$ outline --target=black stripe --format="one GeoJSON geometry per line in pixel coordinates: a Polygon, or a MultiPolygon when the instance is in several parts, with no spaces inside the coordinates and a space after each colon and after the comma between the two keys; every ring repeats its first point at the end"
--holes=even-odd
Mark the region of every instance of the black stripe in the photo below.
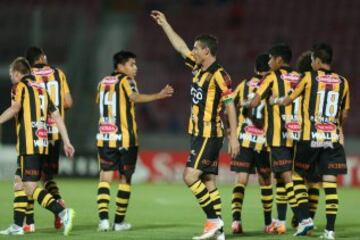
{"type": "MultiPolygon", "coordinates": [[[[29,101],[30,111],[31,120],[30,125],[32,125],[31,122],[37,122],[41,120],[36,118],[36,112],[37,108],[40,108],[40,106],[37,106],[35,98],[34,88],[31,87],[26,84],[28,90],[29,96],[30,97],[26,100],[29,101]]],[[[36,134],[36,128],[32,128],[30,131],[32,132],[29,132],[25,133],[27,138],[28,137],[31,136],[30,134],[32,134],[33,138],[33,140],[35,140],[37,139],[36,134]]],[[[34,153],[38,153],[39,151],[39,147],[34,146],[34,153]]],[[[31,144],[34,145],[34,141],[33,142],[32,140],[31,144]]]]}
{"type": "Polygon", "coordinates": [[[110,189],[108,188],[100,187],[102,188],[98,188],[98,194],[105,194],[110,195],[110,189]]]}
{"type": "MultiPolygon", "coordinates": [[[[213,104],[211,120],[212,120],[211,131],[211,136],[218,136],[217,131],[216,121],[217,113],[217,109],[220,103],[221,95],[221,90],[217,84],[215,82],[215,96],[213,104]]],[[[212,80],[213,81],[215,81],[214,77],[212,80]]]]}
{"type": "Polygon", "coordinates": [[[128,199],[130,198],[130,192],[122,191],[118,191],[117,196],[117,198],[128,199]]]}
{"type": "Polygon", "coordinates": [[[200,87],[199,85],[197,86],[203,90],[203,98],[199,103],[198,123],[199,134],[200,136],[204,136],[204,115],[206,108],[206,102],[208,94],[208,90],[210,83],[209,78],[211,74],[210,73],[206,73],[205,76],[201,76],[200,80],[201,81],[202,81],[201,78],[205,77],[206,78],[203,85],[200,87]]]}
{"type": "MultiPolygon", "coordinates": [[[[278,106],[279,108],[280,116],[280,124],[279,128],[280,132],[280,145],[285,147],[287,138],[282,136],[282,133],[287,131],[284,124],[283,123],[282,116],[286,115],[285,114],[285,106],[278,106]]],[[[279,96],[287,96],[287,94],[285,91],[285,85],[284,81],[281,77],[282,73],[281,71],[276,71],[275,74],[276,74],[278,89],[279,96]]]]}
{"type": "Polygon", "coordinates": [[[318,92],[319,89],[318,88],[319,85],[317,80],[316,79],[318,75],[318,72],[312,71],[311,74],[311,91],[309,101],[309,107],[306,109],[308,109],[311,126],[310,131],[310,140],[311,138],[311,132],[316,132],[315,124],[311,124],[313,123],[313,121],[310,117],[315,116],[316,104],[318,92]]]}

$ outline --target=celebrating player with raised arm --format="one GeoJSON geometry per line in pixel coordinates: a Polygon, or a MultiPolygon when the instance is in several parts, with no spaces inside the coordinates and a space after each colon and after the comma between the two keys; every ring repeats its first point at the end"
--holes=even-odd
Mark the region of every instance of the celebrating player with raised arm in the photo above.
{"type": "Polygon", "coordinates": [[[185,60],[185,64],[190,68],[194,76],[191,85],[191,113],[189,124],[188,132],[191,136],[191,151],[183,175],[184,181],[198,200],[200,205],[205,213],[207,218],[203,234],[193,239],[207,239],[213,237],[217,237],[217,239],[224,239],[223,224],[221,217],[221,201],[219,192],[216,185],[216,176],[218,173],[218,161],[219,153],[223,143],[224,135],[224,130],[220,115],[223,110],[224,104],[228,116],[230,127],[229,147],[231,156],[235,157],[239,151],[239,143],[237,139],[236,129],[237,125],[236,113],[231,92],[231,81],[230,77],[221,65],[217,62],[216,57],[218,45],[218,41],[214,36],[206,34],[196,37],[192,51],[190,51],[187,45],[184,41],[173,29],[166,19],[165,15],[159,11],[152,11],[151,16],[162,29],[177,52],[179,52],[185,60]]]}

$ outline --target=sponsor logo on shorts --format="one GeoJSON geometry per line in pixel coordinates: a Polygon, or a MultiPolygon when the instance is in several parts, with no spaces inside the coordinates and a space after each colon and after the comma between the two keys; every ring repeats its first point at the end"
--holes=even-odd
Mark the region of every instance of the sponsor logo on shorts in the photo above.
{"type": "Polygon", "coordinates": [[[300,122],[289,122],[285,124],[286,129],[287,129],[294,132],[299,132],[301,131],[301,127],[299,123],[300,122]]]}
{"type": "Polygon", "coordinates": [[[218,166],[218,162],[216,161],[212,161],[205,159],[204,158],[201,162],[202,165],[207,166],[214,167],[218,166]]]}
{"type": "Polygon", "coordinates": [[[250,163],[249,162],[237,161],[231,161],[231,166],[237,167],[241,167],[248,168],[250,167],[250,163]]]}
{"type": "Polygon", "coordinates": [[[321,83],[330,84],[337,84],[341,83],[341,79],[337,76],[331,75],[322,75],[324,76],[320,76],[316,77],[316,80],[321,83]]]}
{"type": "Polygon", "coordinates": [[[310,168],[310,164],[297,162],[295,160],[295,166],[302,169],[307,170],[310,168]]]}
{"type": "Polygon", "coordinates": [[[254,126],[248,126],[245,128],[245,132],[249,133],[253,135],[259,136],[264,134],[264,130],[256,127],[254,126]]]}
{"type": "Polygon", "coordinates": [[[336,125],[335,125],[331,123],[316,123],[315,125],[316,129],[317,129],[324,132],[331,132],[335,130],[336,129],[336,125]]]}
{"type": "Polygon", "coordinates": [[[345,163],[330,163],[329,165],[328,163],[328,168],[331,169],[347,169],[347,167],[345,163]]]}
{"type": "Polygon", "coordinates": [[[111,123],[101,123],[99,127],[99,130],[100,132],[105,134],[110,133],[116,133],[118,129],[116,125],[111,123]]]}
{"type": "Polygon", "coordinates": [[[39,170],[33,169],[25,169],[24,171],[24,175],[27,176],[38,176],[39,174],[39,170]]]}
{"type": "Polygon", "coordinates": [[[281,166],[292,165],[293,161],[291,160],[274,160],[272,164],[274,165],[272,166],[281,166]]]}

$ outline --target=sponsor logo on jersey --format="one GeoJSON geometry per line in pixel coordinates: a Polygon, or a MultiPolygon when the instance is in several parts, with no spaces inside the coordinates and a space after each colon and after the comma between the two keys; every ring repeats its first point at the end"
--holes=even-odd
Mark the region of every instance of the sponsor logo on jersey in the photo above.
{"type": "Polygon", "coordinates": [[[100,132],[105,134],[108,133],[113,133],[117,132],[118,129],[116,125],[111,123],[101,123],[99,126],[99,130],[100,132]]]}
{"type": "Polygon", "coordinates": [[[286,73],[288,74],[283,74],[281,75],[281,79],[284,79],[282,80],[287,81],[293,83],[298,83],[298,82],[300,78],[300,76],[298,74],[294,73],[286,73]]]}
{"type": "Polygon", "coordinates": [[[44,68],[40,69],[33,69],[32,73],[34,74],[32,75],[43,76],[48,76],[54,73],[54,70],[51,68],[44,68]]]}
{"type": "Polygon", "coordinates": [[[337,84],[341,83],[341,79],[337,76],[331,75],[325,75],[321,76],[317,76],[316,79],[318,82],[328,84],[337,84]]]}
{"type": "Polygon", "coordinates": [[[37,129],[36,133],[35,133],[38,138],[43,139],[47,139],[48,135],[48,133],[47,129],[43,128],[38,128],[40,129],[37,129]]]}
{"type": "Polygon", "coordinates": [[[102,84],[107,85],[111,85],[115,84],[119,81],[118,77],[114,76],[106,76],[101,82],[102,84]]]}
{"type": "Polygon", "coordinates": [[[289,122],[285,124],[286,129],[287,129],[294,132],[299,132],[301,131],[301,127],[299,123],[297,122],[289,122]]]}
{"type": "Polygon", "coordinates": [[[245,132],[249,133],[253,135],[259,136],[264,134],[264,130],[259,128],[257,128],[254,126],[248,126],[246,127],[245,128],[245,132]]]}
{"type": "Polygon", "coordinates": [[[316,129],[317,129],[324,132],[331,132],[335,130],[336,128],[336,126],[334,124],[330,123],[318,123],[316,124],[315,125],[316,129]]]}

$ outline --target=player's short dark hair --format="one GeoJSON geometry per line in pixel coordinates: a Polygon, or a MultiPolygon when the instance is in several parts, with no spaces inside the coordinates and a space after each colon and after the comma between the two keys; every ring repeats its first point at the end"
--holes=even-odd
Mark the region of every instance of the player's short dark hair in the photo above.
{"type": "Polygon", "coordinates": [[[281,57],[286,64],[290,63],[292,56],[292,52],[290,48],[287,44],[283,43],[279,44],[277,44],[270,48],[269,53],[272,56],[277,57],[281,57]]]}
{"type": "Polygon", "coordinates": [[[35,62],[39,60],[42,55],[45,55],[45,53],[42,48],[37,47],[34,46],[27,48],[25,52],[25,57],[28,61],[32,67],[35,63],[35,62]]]}
{"type": "Polygon", "coordinates": [[[296,65],[296,68],[298,72],[302,73],[313,70],[312,69],[311,62],[311,51],[305,51],[298,57],[296,65]]]}
{"type": "Polygon", "coordinates": [[[130,58],[136,59],[136,55],[133,53],[129,51],[121,51],[116,53],[115,53],[113,57],[113,62],[114,68],[116,68],[118,64],[125,64],[130,58]]]}
{"type": "Polygon", "coordinates": [[[11,63],[10,67],[11,71],[15,71],[19,72],[24,75],[31,74],[31,67],[28,61],[23,57],[18,57],[11,63]]]}
{"type": "Polygon", "coordinates": [[[324,43],[317,43],[319,44],[314,44],[312,51],[314,59],[317,58],[318,58],[325,64],[331,64],[333,55],[333,51],[332,47],[328,44],[324,43]]]}
{"type": "Polygon", "coordinates": [[[267,72],[271,69],[270,68],[268,64],[270,57],[269,59],[269,54],[261,54],[256,57],[255,66],[255,70],[258,72],[267,72]]]}
{"type": "Polygon", "coordinates": [[[215,36],[208,34],[201,34],[195,38],[195,42],[198,41],[202,43],[203,47],[205,47],[209,48],[210,52],[212,56],[216,56],[218,49],[218,40],[215,36]]]}

